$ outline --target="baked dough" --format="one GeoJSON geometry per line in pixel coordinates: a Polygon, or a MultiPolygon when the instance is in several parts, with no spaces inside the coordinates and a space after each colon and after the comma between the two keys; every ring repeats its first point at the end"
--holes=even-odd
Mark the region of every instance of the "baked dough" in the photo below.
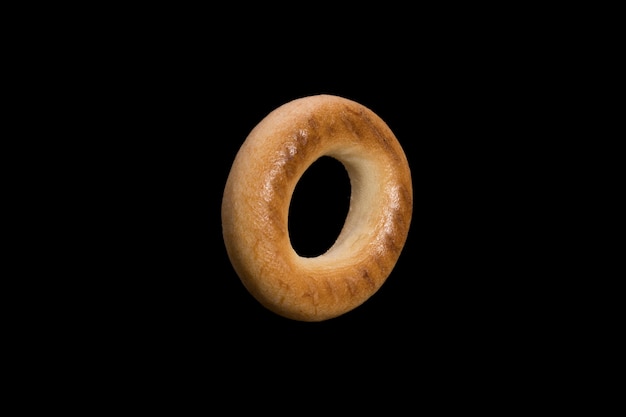
{"type": "Polygon", "coordinates": [[[341,315],[361,305],[383,285],[397,262],[406,241],[412,216],[413,196],[410,170],[406,156],[398,140],[384,121],[372,111],[359,103],[342,97],[322,94],[295,99],[273,110],[251,131],[236,155],[226,182],[221,209],[224,244],[233,267],[246,289],[264,306],[275,313],[291,319],[311,322],[327,320],[341,315]],[[346,168],[351,184],[350,206],[345,223],[337,239],[327,252],[317,257],[300,257],[291,246],[288,228],[289,205],[297,183],[307,168],[322,156],[330,156],[340,161],[346,168]]]}

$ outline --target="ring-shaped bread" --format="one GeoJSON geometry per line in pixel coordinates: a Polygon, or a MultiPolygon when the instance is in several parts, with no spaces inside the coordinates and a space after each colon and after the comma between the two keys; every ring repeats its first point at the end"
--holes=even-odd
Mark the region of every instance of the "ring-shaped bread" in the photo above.
{"type": "Polygon", "coordinates": [[[381,287],[395,266],[406,241],[412,216],[413,198],[411,175],[406,155],[394,134],[382,119],[365,106],[346,98],[325,94],[299,98],[282,105],[267,115],[249,134],[236,155],[226,182],[222,203],[222,229],[226,250],[234,269],[245,287],[262,305],[281,316],[300,321],[321,321],[339,316],[361,305],[381,287]],[[307,258],[299,256],[291,245],[288,227],[289,206],[297,183],[305,171],[321,156],[330,156],[340,161],[346,167],[351,187],[350,207],[343,227],[333,246],[321,256],[307,258]]]}

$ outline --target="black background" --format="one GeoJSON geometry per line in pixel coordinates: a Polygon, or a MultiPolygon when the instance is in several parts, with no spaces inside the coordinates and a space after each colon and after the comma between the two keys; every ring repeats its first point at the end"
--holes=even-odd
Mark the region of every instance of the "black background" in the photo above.
{"type": "MultiPolygon", "coordinates": [[[[237,375],[279,375],[299,381],[303,372],[321,373],[327,380],[381,371],[405,373],[410,378],[424,372],[435,381],[445,377],[447,371],[468,379],[490,367],[493,378],[535,366],[536,357],[558,353],[550,342],[570,323],[556,300],[564,299],[562,281],[557,272],[561,264],[560,242],[567,237],[568,210],[556,202],[572,185],[555,163],[567,158],[557,129],[569,122],[561,104],[575,98],[564,68],[557,61],[563,45],[545,38],[532,38],[527,30],[506,30],[510,20],[488,26],[463,22],[462,13],[451,23],[447,11],[436,24],[426,25],[427,16],[383,31],[363,22],[356,31],[321,25],[289,27],[288,22],[241,33],[242,25],[222,26],[194,20],[131,20],[122,32],[110,27],[84,39],[71,32],[72,45],[56,41],[51,58],[41,60],[52,70],[42,84],[43,107],[61,110],[45,127],[70,140],[51,141],[50,148],[64,155],[52,163],[66,176],[49,181],[65,221],[51,221],[72,244],[50,260],[50,267],[68,278],[47,284],[65,295],[52,301],[66,316],[49,318],[53,328],[64,328],[81,341],[76,349],[98,357],[103,367],[132,363],[138,373],[156,376],[188,371],[206,378],[223,366],[233,388],[243,383],[237,375]],[[252,128],[273,109],[293,99],[320,93],[339,95],[357,101],[377,113],[394,132],[409,159],[414,191],[413,217],[408,239],[396,266],[381,289],[363,305],[344,315],[321,323],[304,323],[283,318],[263,308],[244,288],[230,264],[223,243],[220,216],[222,193],[234,156],[252,128]],[[67,190],[68,200],[58,198],[60,188],[67,190]],[[327,40],[316,36],[322,32],[333,35],[327,40]]],[[[316,168],[297,197],[290,228],[305,250],[319,251],[336,233],[348,199],[341,170],[329,163],[316,168]]]]}
{"type": "MultiPolygon", "coordinates": [[[[196,349],[226,349],[250,345],[331,347],[343,341],[348,349],[383,343],[394,350],[416,345],[436,353],[455,346],[518,337],[537,319],[535,314],[545,300],[541,282],[535,279],[548,237],[535,236],[538,215],[547,216],[541,189],[533,188],[534,198],[528,198],[542,164],[543,142],[533,142],[539,122],[532,80],[504,70],[495,75],[486,63],[475,70],[461,58],[440,62],[434,56],[408,63],[393,54],[374,64],[359,56],[312,65],[297,61],[299,56],[289,59],[277,56],[238,61],[233,67],[215,68],[213,62],[184,58],[174,67],[121,76],[125,90],[112,102],[103,146],[111,147],[103,184],[114,181],[105,222],[112,221],[116,242],[109,249],[111,282],[112,303],[120,302],[120,317],[130,334],[177,340],[196,349]],[[221,234],[220,212],[222,193],[234,156],[250,131],[268,112],[292,99],[319,93],[334,94],[355,100],[375,111],[393,130],[404,149],[412,171],[414,208],[410,233],[400,259],[384,286],[365,304],[341,317],[320,323],[302,323],[282,318],[261,307],[241,285],[227,258],[221,234]]],[[[317,251],[337,232],[337,218],[344,216],[346,193],[341,171],[327,164],[312,172],[307,191],[297,191],[302,209],[293,213],[290,229],[317,251]],[[306,200],[306,194],[323,198],[318,201],[306,200]]]]}
{"type": "MultiPolygon", "coordinates": [[[[604,366],[615,328],[609,327],[620,303],[610,301],[612,271],[602,271],[618,251],[600,232],[619,237],[610,215],[620,188],[605,185],[619,170],[606,128],[618,113],[601,95],[617,96],[610,74],[616,67],[611,40],[616,32],[607,20],[575,6],[414,5],[404,10],[393,4],[345,5],[244,3],[183,5],[164,4],[70,7],[55,5],[31,7],[7,26],[6,90],[16,92],[6,100],[5,186],[18,192],[7,196],[4,206],[17,208],[16,216],[5,215],[5,226],[18,230],[14,240],[7,236],[5,291],[7,361],[17,369],[11,386],[20,393],[25,387],[42,388],[28,394],[32,404],[118,408],[132,406],[215,411],[221,399],[230,410],[356,412],[361,407],[390,414],[397,403],[400,410],[526,408],[583,403],[604,366]],[[414,194],[413,218],[406,245],[387,281],[365,304],[342,316],[320,323],[293,322],[264,309],[244,288],[230,264],[223,243],[220,216],[222,194],[232,162],[250,130],[272,110],[293,99],[319,93],[340,95],[369,107],[387,123],[405,150],[411,168],[414,194]]],[[[291,229],[302,250],[320,251],[335,236],[348,199],[341,170],[329,163],[315,167],[296,192],[291,229]]]]}

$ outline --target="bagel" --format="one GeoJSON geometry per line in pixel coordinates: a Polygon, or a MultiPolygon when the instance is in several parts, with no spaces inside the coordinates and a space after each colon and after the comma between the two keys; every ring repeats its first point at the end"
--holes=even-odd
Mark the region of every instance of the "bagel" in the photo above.
{"type": "Polygon", "coordinates": [[[352,310],[364,303],[382,286],[395,266],[407,239],[413,209],[413,194],[410,170],[406,156],[395,135],[383,120],[368,108],[352,100],[334,95],[321,94],[295,99],[274,109],[252,129],[236,154],[226,181],[221,208],[222,232],[227,253],[234,270],[249,293],[266,308],[279,315],[293,320],[316,322],[334,318],[352,310]],[[291,245],[288,227],[289,206],[297,183],[305,171],[321,156],[329,156],[341,162],[347,170],[351,188],[350,205],[345,222],[334,244],[322,255],[315,257],[300,257],[291,245]]]}

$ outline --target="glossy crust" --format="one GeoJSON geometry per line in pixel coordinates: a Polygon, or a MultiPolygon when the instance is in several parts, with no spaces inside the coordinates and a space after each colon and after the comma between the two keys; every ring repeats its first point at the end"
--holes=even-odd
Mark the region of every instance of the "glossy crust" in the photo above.
{"type": "Polygon", "coordinates": [[[222,225],[224,242],[232,265],[247,290],[266,308],[284,317],[304,321],[321,321],[339,316],[361,305],[381,287],[396,264],[406,240],[412,215],[413,197],[410,169],[401,145],[385,122],[363,105],[341,97],[329,95],[315,95],[294,100],[279,107],[266,116],[249,134],[236,156],[227,180],[222,201],[222,225]],[[350,208],[343,228],[334,245],[323,255],[312,258],[299,257],[291,246],[288,230],[289,206],[296,184],[307,168],[321,156],[335,157],[346,167],[351,183],[350,208]]]}

